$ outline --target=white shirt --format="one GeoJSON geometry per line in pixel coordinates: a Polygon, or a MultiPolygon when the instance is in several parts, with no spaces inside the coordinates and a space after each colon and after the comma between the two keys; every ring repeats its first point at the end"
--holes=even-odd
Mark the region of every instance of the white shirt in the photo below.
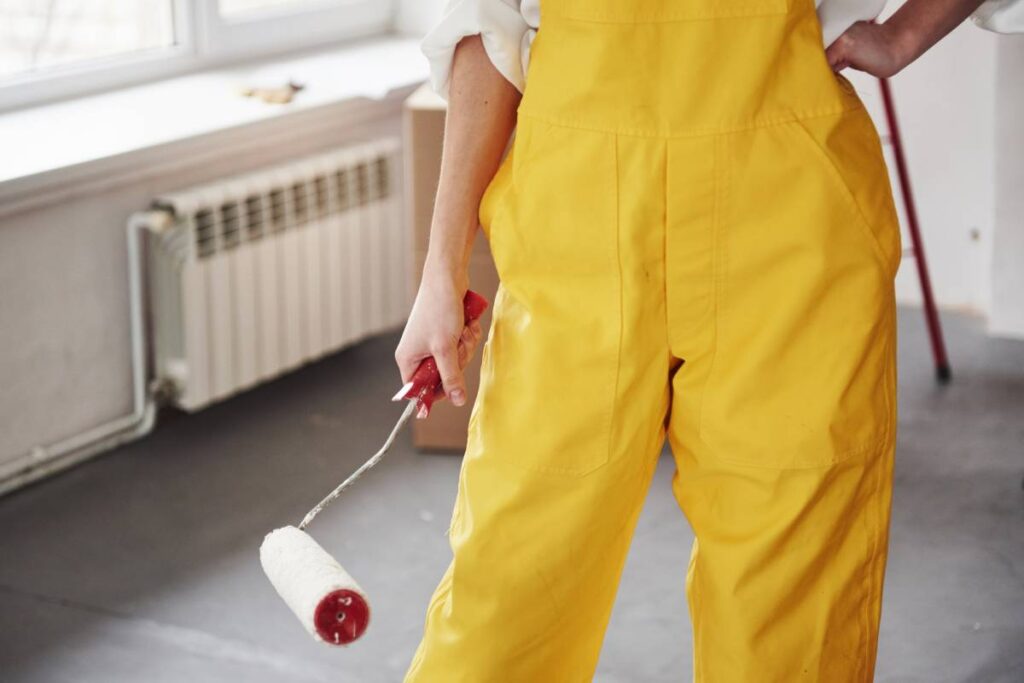
{"type": "MultiPolygon", "coordinates": [[[[480,34],[487,54],[497,70],[519,90],[523,92],[532,41],[540,22],[539,0],[448,0],[443,17],[421,42],[421,48],[430,63],[431,85],[436,92],[447,100],[448,85],[455,46],[465,36],[480,34]]],[[[881,11],[887,0],[815,0],[822,29],[824,46],[829,45],[850,26],[857,21],[874,19],[881,11]]],[[[1024,32],[1024,0],[988,0],[971,16],[977,25],[989,30],[1006,33],[1024,32]]]]}

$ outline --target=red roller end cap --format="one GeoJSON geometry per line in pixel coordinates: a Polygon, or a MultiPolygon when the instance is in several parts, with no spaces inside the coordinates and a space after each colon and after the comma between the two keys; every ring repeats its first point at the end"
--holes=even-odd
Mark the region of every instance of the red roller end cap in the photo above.
{"type": "Polygon", "coordinates": [[[362,595],[347,589],[340,589],[330,593],[318,603],[314,616],[314,621],[317,632],[324,641],[330,644],[345,645],[357,640],[366,630],[369,620],[369,607],[362,595]]]}

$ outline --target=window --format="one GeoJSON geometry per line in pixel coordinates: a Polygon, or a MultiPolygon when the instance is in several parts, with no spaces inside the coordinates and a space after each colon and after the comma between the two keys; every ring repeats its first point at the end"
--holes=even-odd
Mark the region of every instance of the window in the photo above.
{"type": "Polygon", "coordinates": [[[392,28],[395,0],[0,0],[0,111],[179,74],[216,65],[337,44],[353,38],[387,32],[392,28]]]}
{"type": "Polygon", "coordinates": [[[310,6],[332,4],[323,0],[220,0],[220,10],[223,16],[232,18],[267,10],[306,8],[310,6]]]}
{"type": "Polygon", "coordinates": [[[130,3],[105,0],[80,0],[76,2],[41,2],[34,0],[4,0],[0,5],[0,79],[29,74],[57,66],[107,59],[169,47],[174,44],[173,7],[171,0],[136,0],[130,3]]]}

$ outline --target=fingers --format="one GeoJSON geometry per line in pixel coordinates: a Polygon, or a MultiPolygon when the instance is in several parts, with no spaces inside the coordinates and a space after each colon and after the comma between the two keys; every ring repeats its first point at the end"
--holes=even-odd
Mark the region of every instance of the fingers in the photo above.
{"type": "Polygon", "coordinates": [[[458,356],[458,364],[460,369],[464,369],[468,363],[471,357],[473,345],[472,337],[469,333],[464,332],[457,346],[458,356]]]}
{"type": "Polygon", "coordinates": [[[846,67],[846,60],[845,56],[847,43],[845,36],[841,36],[826,49],[826,57],[830,66],[833,71],[837,72],[846,67]]]}
{"type": "Polygon", "coordinates": [[[475,321],[464,327],[461,336],[455,341],[438,341],[428,346],[434,350],[425,353],[408,351],[412,346],[403,339],[396,349],[394,356],[400,372],[403,384],[409,382],[422,361],[427,357],[434,356],[442,382],[442,392],[457,406],[464,405],[467,399],[464,376],[462,371],[470,362],[476,349],[483,337],[483,330],[479,321],[475,321]]]}
{"type": "Polygon", "coordinates": [[[459,361],[460,367],[465,368],[469,363],[482,337],[482,329],[478,321],[475,321],[468,326],[464,328],[460,341],[459,348],[459,361]]]}
{"type": "Polygon", "coordinates": [[[463,406],[467,399],[463,369],[468,365],[483,335],[482,328],[479,322],[475,321],[463,329],[463,333],[452,349],[451,345],[440,346],[433,354],[441,377],[444,394],[457,406],[463,406]]]}
{"type": "Polygon", "coordinates": [[[438,368],[441,378],[443,390],[456,407],[464,405],[466,398],[463,374],[459,359],[459,343],[446,343],[432,348],[432,353],[438,368]]]}

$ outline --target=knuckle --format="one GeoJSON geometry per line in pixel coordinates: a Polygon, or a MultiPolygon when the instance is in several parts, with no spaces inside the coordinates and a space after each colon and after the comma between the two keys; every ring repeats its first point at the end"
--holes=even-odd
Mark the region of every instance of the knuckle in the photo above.
{"type": "Polygon", "coordinates": [[[443,360],[447,360],[453,357],[453,349],[451,344],[446,343],[440,344],[433,352],[436,357],[443,360]]]}

